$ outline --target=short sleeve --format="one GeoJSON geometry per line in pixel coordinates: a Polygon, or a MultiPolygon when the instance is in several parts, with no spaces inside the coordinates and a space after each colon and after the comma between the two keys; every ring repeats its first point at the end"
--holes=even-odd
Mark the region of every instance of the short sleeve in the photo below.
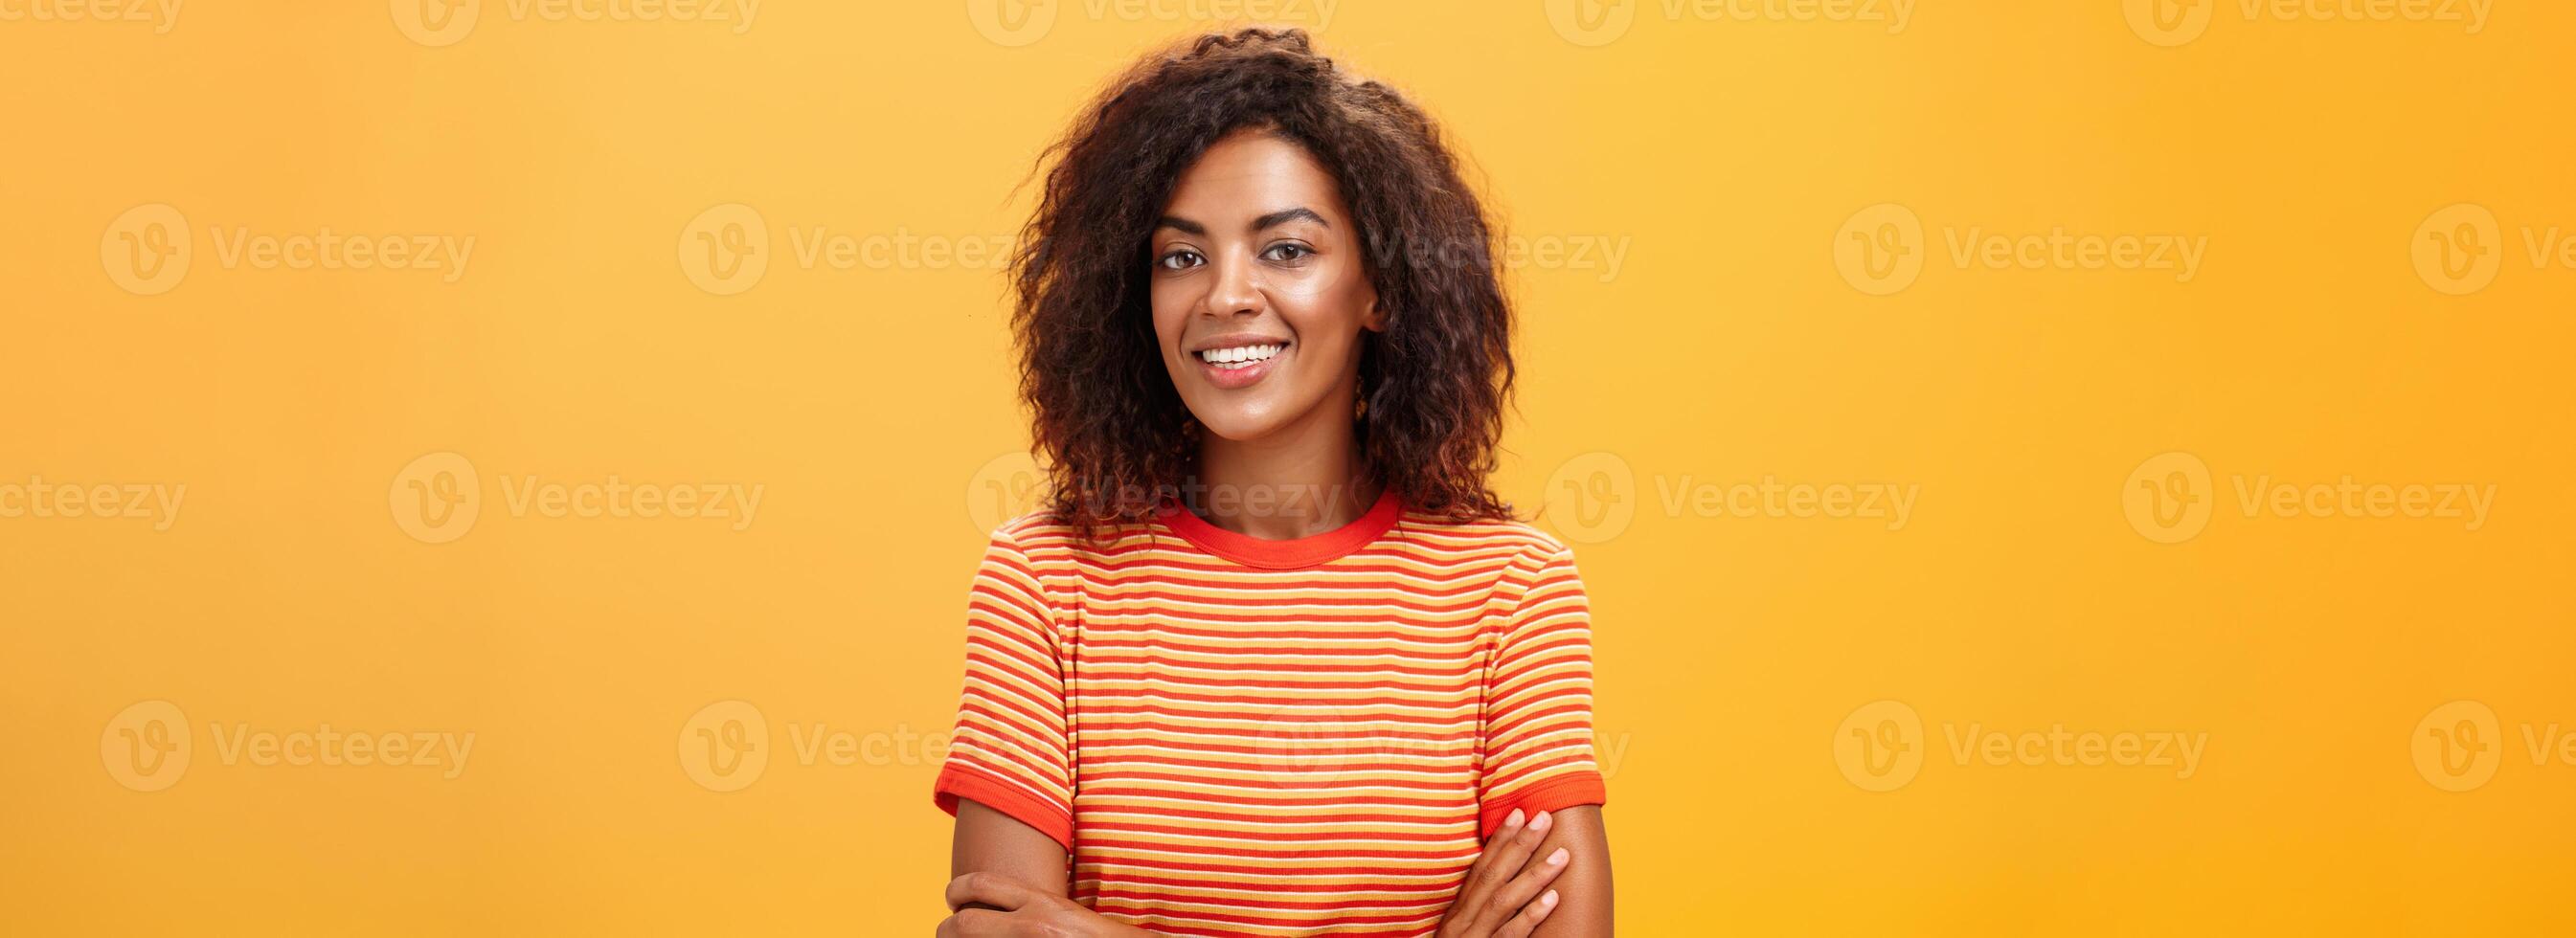
{"type": "Polygon", "coordinates": [[[1551,543],[1534,557],[1526,557],[1506,575],[1505,588],[1525,584],[1501,625],[1501,633],[1485,674],[1484,710],[1480,736],[1480,836],[1489,835],[1515,808],[1531,812],[1606,802],[1606,788],[1595,757],[1592,715],[1592,646],[1587,597],[1568,549],[1551,543]]]}
{"type": "Polygon", "coordinates": [[[978,569],[968,598],[963,689],[948,755],[934,786],[934,802],[954,816],[959,798],[967,798],[1004,813],[1073,848],[1072,802],[1074,788],[1059,637],[1038,570],[1005,527],[995,532],[978,569]]]}

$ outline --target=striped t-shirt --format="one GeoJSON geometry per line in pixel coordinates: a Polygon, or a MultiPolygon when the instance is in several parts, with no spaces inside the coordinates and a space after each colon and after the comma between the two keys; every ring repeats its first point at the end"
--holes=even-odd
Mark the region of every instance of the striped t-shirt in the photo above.
{"type": "Polygon", "coordinates": [[[1586,597],[1568,549],[1537,529],[1515,521],[1453,522],[1406,510],[1391,493],[1351,525],[1284,542],[1230,533],[1176,506],[1105,541],[1031,514],[995,530],[969,595],[964,689],[951,750],[935,785],[935,801],[952,814],[961,796],[997,809],[1065,843],[1071,856],[1072,897],[1107,917],[1159,932],[1181,934],[1285,933],[1420,934],[1434,929],[1485,837],[1515,808],[1534,811],[1605,802],[1591,734],[1591,644],[1586,597]]]}

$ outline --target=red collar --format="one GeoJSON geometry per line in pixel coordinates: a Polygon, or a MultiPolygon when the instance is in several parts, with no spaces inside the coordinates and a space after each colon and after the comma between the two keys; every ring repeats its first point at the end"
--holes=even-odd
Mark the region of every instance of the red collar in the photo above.
{"type": "Polygon", "coordinates": [[[1160,510],[1159,519],[1181,538],[1209,553],[1249,566],[1272,569],[1291,569],[1313,566],[1349,555],[1391,529],[1403,513],[1403,504],[1390,486],[1364,515],[1337,529],[1300,538],[1278,540],[1255,537],[1222,529],[1173,501],[1166,501],[1160,510]]]}

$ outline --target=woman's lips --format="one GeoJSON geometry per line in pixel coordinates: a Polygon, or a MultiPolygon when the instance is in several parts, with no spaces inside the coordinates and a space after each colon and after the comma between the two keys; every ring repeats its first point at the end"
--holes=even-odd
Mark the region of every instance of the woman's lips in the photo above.
{"type": "Polygon", "coordinates": [[[1202,355],[1194,353],[1191,357],[1196,360],[1205,380],[1218,388],[1232,390],[1251,386],[1262,380],[1277,367],[1283,357],[1289,353],[1291,347],[1286,343],[1276,343],[1279,349],[1267,358],[1254,361],[1221,364],[1209,361],[1202,355]]]}

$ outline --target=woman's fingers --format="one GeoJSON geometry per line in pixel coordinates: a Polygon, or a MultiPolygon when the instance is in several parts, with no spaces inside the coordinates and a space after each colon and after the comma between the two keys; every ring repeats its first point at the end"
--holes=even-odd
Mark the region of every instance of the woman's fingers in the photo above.
{"type": "Polygon", "coordinates": [[[1526,934],[1555,907],[1556,893],[1539,894],[1570,865],[1570,853],[1562,847],[1543,857],[1532,857],[1554,826],[1551,814],[1543,811],[1526,819],[1523,810],[1515,809],[1489,838],[1470,867],[1439,933],[1446,935],[1526,934]]]}
{"type": "MultiPolygon", "coordinates": [[[[1483,849],[1495,865],[1486,872],[1485,889],[1476,889],[1476,923],[1498,925],[1514,915],[1520,915],[1520,907],[1531,901],[1527,894],[1512,900],[1512,885],[1532,868],[1542,868],[1547,864],[1530,862],[1530,853],[1535,853],[1541,840],[1548,840],[1548,831],[1556,827],[1556,820],[1548,816],[1548,812],[1538,812],[1525,827],[1513,831],[1509,824],[1494,833],[1494,840],[1483,849]]],[[[1545,879],[1557,879],[1552,871],[1545,879]]]]}
{"type": "Polygon", "coordinates": [[[973,936],[994,934],[1001,926],[1003,913],[982,909],[968,909],[957,913],[942,921],[935,931],[936,938],[973,938],[973,936]]]}
{"type": "Polygon", "coordinates": [[[1495,930],[1495,938],[1525,938],[1558,906],[1559,896],[1555,890],[1548,890],[1535,901],[1529,903],[1519,912],[1495,930]]]}
{"type": "Polygon", "coordinates": [[[1506,914],[1522,913],[1538,899],[1542,891],[1568,867],[1571,852],[1565,847],[1558,847],[1545,856],[1533,860],[1492,895],[1491,904],[1497,911],[1494,918],[1499,919],[1506,914]]]}
{"type": "Polygon", "coordinates": [[[1491,865],[1484,872],[1488,890],[1505,882],[1519,873],[1535,849],[1552,827],[1552,819],[1548,812],[1540,811],[1524,826],[1507,822],[1488,843],[1479,862],[1490,861],[1491,865]]]}

